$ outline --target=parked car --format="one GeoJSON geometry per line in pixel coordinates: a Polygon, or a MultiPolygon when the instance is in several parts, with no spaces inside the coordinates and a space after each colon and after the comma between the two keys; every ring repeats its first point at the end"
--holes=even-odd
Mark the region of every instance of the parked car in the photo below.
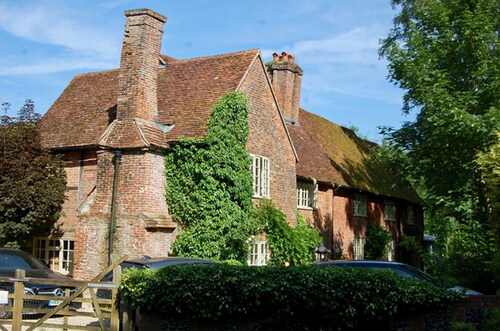
{"type": "MultiPolygon", "coordinates": [[[[42,262],[27,252],[13,249],[0,248],[0,277],[7,277],[11,278],[15,277],[15,273],[16,269],[21,269],[26,271],[26,277],[35,278],[43,278],[55,280],[70,280],[71,278],[54,271],[49,268],[42,262]]],[[[54,285],[31,283],[25,283],[24,294],[54,296],[54,300],[24,300],[24,307],[37,309],[50,308],[57,306],[61,301],[61,297],[65,295],[66,289],[70,289],[70,294],[77,290],[75,287],[60,286],[54,285]]],[[[0,290],[13,293],[13,283],[5,282],[0,282],[0,290]]],[[[0,319],[10,318],[12,312],[0,311],[0,319]]],[[[81,303],[71,302],[70,308],[76,309],[81,307],[81,303]]],[[[5,306],[11,305],[11,301],[10,303],[0,305],[5,306]]]]}
{"type": "MultiPolygon", "coordinates": [[[[121,263],[122,270],[133,268],[140,269],[145,268],[149,268],[153,270],[157,270],[161,268],[172,266],[187,265],[215,265],[220,263],[214,261],[201,259],[181,257],[161,257],[153,258],[148,256],[144,256],[139,259],[135,259],[127,260],[121,263]]],[[[105,299],[111,298],[111,290],[101,289],[97,289],[97,297],[105,299]]],[[[102,277],[102,281],[111,282],[113,281],[113,273],[111,272],[102,277]]]]}
{"type": "MultiPolygon", "coordinates": [[[[416,268],[406,264],[398,262],[384,261],[360,260],[335,260],[331,261],[322,262],[311,264],[317,266],[330,267],[328,266],[349,267],[368,268],[372,269],[391,270],[401,277],[409,277],[429,283],[435,286],[441,287],[438,281],[431,277],[431,276],[416,268]]],[[[468,295],[482,295],[482,293],[472,290],[464,288],[459,286],[455,286],[448,289],[459,292],[464,292],[468,295]]]]}

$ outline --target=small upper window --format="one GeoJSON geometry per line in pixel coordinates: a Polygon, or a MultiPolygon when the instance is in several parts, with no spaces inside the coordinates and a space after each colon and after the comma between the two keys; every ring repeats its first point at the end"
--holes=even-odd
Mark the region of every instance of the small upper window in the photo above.
{"type": "Polygon", "coordinates": [[[396,219],[396,207],[394,202],[392,201],[385,201],[384,206],[384,219],[388,221],[395,221],[396,219]]]}
{"type": "Polygon", "coordinates": [[[359,216],[366,217],[367,215],[367,197],[364,195],[356,194],[354,195],[353,204],[353,210],[354,216],[359,216]]]}
{"type": "Polygon", "coordinates": [[[270,166],[270,159],[262,156],[255,155],[251,155],[252,160],[251,164],[251,168],[253,176],[254,197],[259,198],[269,198],[270,196],[269,192],[270,166]]]}
{"type": "Polygon", "coordinates": [[[407,224],[412,225],[416,223],[414,223],[415,221],[414,214],[414,210],[413,206],[408,206],[407,209],[407,224]]]}
{"type": "Polygon", "coordinates": [[[310,183],[306,182],[297,182],[297,208],[316,208],[317,202],[317,184],[310,183]]]}

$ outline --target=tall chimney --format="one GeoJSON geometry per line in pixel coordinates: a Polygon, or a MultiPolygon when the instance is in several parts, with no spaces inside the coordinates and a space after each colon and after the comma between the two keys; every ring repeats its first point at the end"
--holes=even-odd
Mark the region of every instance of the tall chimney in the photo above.
{"type": "Polygon", "coordinates": [[[157,87],[160,49],[163,32],[163,25],[166,21],[166,17],[148,9],[138,9],[125,11],[126,20],[125,29],[125,33],[121,55],[117,109],[117,121],[131,120],[136,118],[154,122],[158,115],[157,98],[157,87]]]}
{"type": "Polygon", "coordinates": [[[279,105],[284,117],[288,120],[294,123],[299,123],[300,91],[301,93],[301,80],[303,72],[301,68],[294,62],[295,58],[293,55],[282,52],[281,55],[274,53],[272,62],[266,64],[268,73],[274,89],[279,105]]]}

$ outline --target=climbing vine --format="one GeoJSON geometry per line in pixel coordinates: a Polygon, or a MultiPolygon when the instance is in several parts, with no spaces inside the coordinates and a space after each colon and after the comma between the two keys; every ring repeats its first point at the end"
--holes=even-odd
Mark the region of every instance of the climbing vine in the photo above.
{"type": "Polygon", "coordinates": [[[372,259],[374,260],[383,258],[387,251],[388,245],[391,239],[391,234],[380,226],[369,222],[367,228],[366,234],[365,257],[367,259],[372,259]]]}
{"type": "Polygon", "coordinates": [[[296,228],[291,227],[288,223],[284,214],[269,200],[262,200],[256,209],[255,218],[261,230],[266,233],[266,238],[271,250],[271,265],[308,265],[313,259],[315,249],[320,245],[321,237],[316,229],[312,228],[301,215],[298,215],[296,228]]]}
{"type": "Polygon", "coordinates": [[[214,107],[205,139],[182,138],[165,157],[167,182],[167,198],[170,213],[180,226],[179,234],[173,248],[178,255],[219,260],[231,260],[246,261],[248,250],[247,239],[256,232],[255,222],[251,220],[252,208],[252,177],[249,166],[251,159],[245,148],[248,136],[248,113],[246,99],[243,94],[229,92],[214,107]]]}

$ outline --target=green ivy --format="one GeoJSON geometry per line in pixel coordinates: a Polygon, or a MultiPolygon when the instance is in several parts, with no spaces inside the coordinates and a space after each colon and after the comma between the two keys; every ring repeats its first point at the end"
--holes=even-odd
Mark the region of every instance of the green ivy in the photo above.
{"type": "Polygon", "coordinates": [[[262,200],[256,209],[256,213],[255,217],[260,227],[266,234],[266,238],[272,252],[270,265],[306,265],[312,262],[314,252],[321,242],[321,237],[316,229],[312,228],[300,214],[297,218],[297,226],[294,228],[289,225],[283,212],[278,209],[271,200],[262,200]]]}
{"type": "Polygon", "coordinates": [[[228,93],[214,107],[205,139],[182,138],[165,157],[167,184],[166,188],[170,214],[180,225],[180,231],[173,248],[178,255],[219,260],[231,260],[246,261],[248,250],[247,240],[255,231],[255,223],[251,220],[253,191],[252,186],[252,177],[249,166],[250,157],[246,150],[248,134],[248,110],[245,96],[241,93],[228,93]]]}
{"type": "Polygon", "coordinates": [[[386,329],[399,319],[446,306],[464,297],[461,294],[407,277],[399,277],[393,272],[385,270],[369,270],[364,268],[306,267],[257,267],[215,265],[210,266],[188,265],[163,268],[156,271],[148,269],[137,270],[132,268],[125,271],[120,287],[127,303],[143,312],[153,311],[166,320],[204,325],[204,329],[221,329],[209,326],[213,323],[222,322],[250,323],[249,329],[272,330],[343,330],[386,329]]]}
{"type": "Polygon", "coordinates": [[[369,222],[367,227],[366,234],[365,257],[367,259],[375,260],[383,258],[387,251],[387,247],[391,239],[390,233],[378,225],[369,222]]]}

